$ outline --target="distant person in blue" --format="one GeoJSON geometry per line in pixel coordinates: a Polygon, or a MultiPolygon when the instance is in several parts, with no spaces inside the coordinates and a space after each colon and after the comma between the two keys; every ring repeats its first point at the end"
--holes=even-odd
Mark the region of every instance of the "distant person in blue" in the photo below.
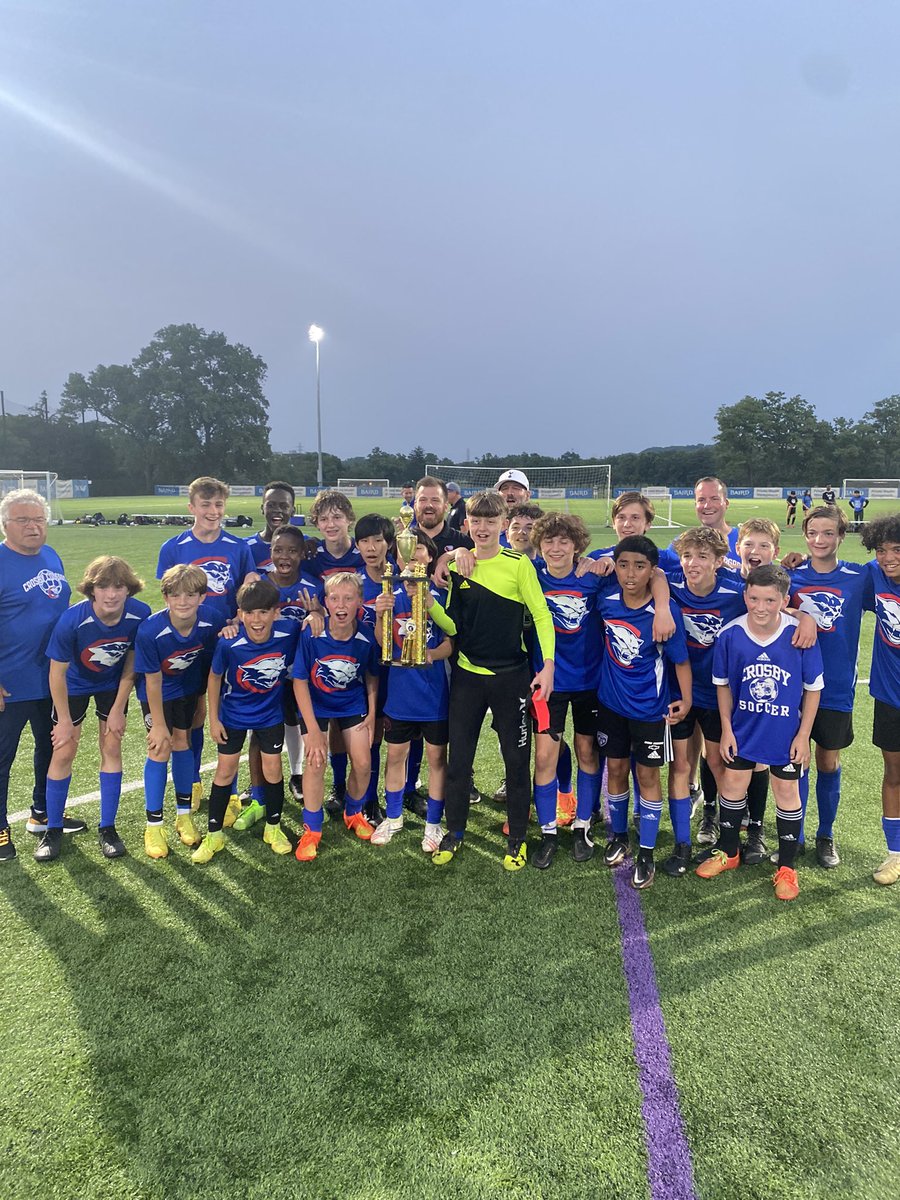
{"type": "Polygon", "coordinates": [[[864,510],[868,506],[869,502],[868,498],[863,496],[859,489],[855,489],[849,499],[849,503],[851,510],[851,523],[850,528],[851,532],[859,532],[864,522],[864,510]]]}
{"type": "MultiPolygon", "coordinates": [[[[46,545],[49,505],[32,489],[21,489],[8,493],[0,502],[0,529],[5,537],[0,547],[0,862],[14,860],[16,853],[9,826],[7,809],[10,772],[25,725],[30,724],[34,740],[34,783],[31,812],[26,828],[33,833],[43,833],[47,830],[46,777],[52,754],[49,667],[46,651],[53,628],[68,606],[71,593],[58,553],[46,545]]],[[[75,832],[86,829],[84,822],[65,818],[64,831],[75,832]]]]}
{"type": "Polygon", "coordinates": [[[64,810],[71,782],[72,766],[80,744],[81,731],[92,698],[97,715],[100,756],[100,817],[98,833],[100,849],[106,858],[118,858],[127,853],[115,827],[122,786],[122,740],[126,728],[128,700],[134,684],[134,646],[139,627],[151,612],[149,605],[134,598],[144,584],[124,558],[103,555],[89,563],[77,588],[87,599],[70,607],[58,621],[48,645],[54,750],[47,781],[48,827],[34,855],[38,862],[50,862],[60,856],[64,810]]]}
{"type": "Polygon", "coordinates": [[[811,490],[807,488],[803,492],[801,496],[801,501],[804,517],[813,506],[814,501],[812,495],[811,490]]]}

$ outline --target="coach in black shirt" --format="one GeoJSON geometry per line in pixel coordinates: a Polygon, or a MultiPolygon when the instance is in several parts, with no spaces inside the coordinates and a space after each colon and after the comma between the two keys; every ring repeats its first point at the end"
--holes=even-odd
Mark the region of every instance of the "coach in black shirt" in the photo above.
{"type": "Polygon", "coordinates": [[[447,551],[460,547],[473,548],[473,541],[458,530],[450,528],[446,517],[448,505],[448,489],[444,481],[432,476],[425,476],[420,479],[415,486],[414,506],[416,526],[434,540],[441,556],[447,551]]]}
{"type": "Polygon", "coordinates": [[[447,527],[460,533],[466,518],[465,502],[461,494],[460,487],[456,482],[451,481],[446,484],[450,508],[446,518],[447,527]]]}

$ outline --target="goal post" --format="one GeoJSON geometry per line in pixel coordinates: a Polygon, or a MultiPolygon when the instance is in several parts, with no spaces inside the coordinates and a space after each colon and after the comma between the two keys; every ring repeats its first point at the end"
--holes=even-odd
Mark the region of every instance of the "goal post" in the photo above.
{"type": "Polygon", "coordinates": [[[855,478],[843,479],[841,495],[844,500],[848,500],[855,490],[859,490],[862,495],[870,500],[881,499],[900,499],[900,479],[855,478]]]}
{"type": "Polygon", "coordinates": [[[529,480],[531,499],[545,507],[549,505],[568,511],[575,511],[593,516],[596,523],[608,524],[611,489],[611,474],[609,464],[586,464],[550,467],[523,467],[514,463],[506,465],[474,465],[443,463],[426,464],[426,474],[458,484],[464,497],[478,491],[494,488],[501,474],[508,470],[521,470],[529,480]]]}
{"type": "Polygon", "coordinates": [[[677,528],[683,528],[682,523],[673,521],[672,510],[673,499],[671,491],[667,487],[659,486],[641,486],[640,493],[652,502],[656,514],[653,523],[653,529],[677,528]]]}
{"type": "Polygon", "coordinates": [[[39,493],[50,504],[51,518],[54,522],[61,520],[61,513],[56,492],[57,473],[48,470],[0,469],[0,498],[10,492],[23,489],[30,489],[39,493]]]}

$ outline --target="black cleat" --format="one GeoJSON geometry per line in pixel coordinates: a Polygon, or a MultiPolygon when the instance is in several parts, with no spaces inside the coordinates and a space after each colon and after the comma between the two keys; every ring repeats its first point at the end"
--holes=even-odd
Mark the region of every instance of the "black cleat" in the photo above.
{"type": "Polygon", "coordinates": [[[826,869],[832,869],[840,865],[841,860],[835,848],[833,838],[827,837],[817,837],[815,847],[816,859],[819,865],[826,869]]]}
{"type": "Polygon", "coordinates": [[[630,848],[627,835],[614,835],[607,843],[604,854],[604,861],[606,865],[611,868],[618,866],[627,857],[630,848]]]}
{"type": "Polygon", "coordinates": [[[768,860],[769,851],[761,833],[754,831],[749,834],[741,848],[741,859],[744,865],[758,865],[768,860]]]}
{"type": "MultiPolygon", "coordinates": [[[[37,812],[33,810],[26,822],[26,831],[33,834],[42,834],[48,831],[47,818],[47,812],[37,812]]],[[[68,834],[83,832],[87,829],[86,822],[70,816],[64,812],[62,832],[68,834]]]]}
{"type": "Polygon", "coordinates": [[[363,809],[363,813],[368,823],[375,829],[386,818],[386,814],[377,797],[375,800],[367,803],[363,809]]]}
{"type": "Polygon", "coordinates": [[[53,861],[59,857],[61,849],[63,834],[62,829],[47,829],[41,838],[34,855],[36,861],[44,863],[53,861]]]}
{"type": "Polygon", "coordinates": [[[118,834],[114,825],[98,828],[98,842],[104,857],[109,859],[121,857],[127,853],[126,848],[118,834]]]}
{"type": "Polygon", "coordinates": [[[427,814],[427,798],[422,795],[418,790],[415,790],[404,793],[403,802],[404,807],[418,817],[424,819],[427,814]]]}
{"type": "Polygon", "coordinates": [[[589,829],[585,828],[575,828],[573,832],[572,855],[573,859],[577,862],[584,862],[589,860],[593,857],[595,849],[594,843],[591,839],[589,829]]]}
{"type": "Polygon", "coordinates": [[[333,786],[331,791],[325,801],[324,806],[327,815],[332,819],[338,818],[343,815],[345,799],[345,790],[336,790],[333,786]]]}
{"type": "Polygon", "coordinates": [[[506,781],[505,778],[494,793],[493,798],[494,802],[505,806],[507,799],[507,794],[506,781]]]}
{"type": "Polygon", "coordinates": [[[11,831],[9,825],[0,828],[0,862],[12,861],[17,855],[16,849],[11,837],[11,831]]]}
{"type": "Polygon", "coordinates": [[[714,845],[718,839],[719,827],[714,815],[704,812],[697,835],[697,842],[702,845],[714,845]]]}
{"type": "Polygon", "coordinates": [[[642,890],[651,886],[655,876],[655,867],[653,857],[653,852],[647,849],[640,849],[634,863],[632,878],[632,886],[637,890],[642,890]]]}
{"type": "Polygon", "coordinates": [[[295,774],[290,776],[288,787],[289,792],[293,799],[298,802],[302,802],[303,798],[303,776],[299,774],[295,774]]]}
{"type": "Polygon", "coordinates": [[[691,843],[676,843],[671,856],[662,862],[661,868],[669,877],[680,877],[686,874],[691,864],[691,843]]]}
{"type": "Polygon", "coordinates": [[[540,870],[548,869],[552,864],[558,848],[558,834],[543,833],[540,845],[532,857],[532,865],[540,870]]]}

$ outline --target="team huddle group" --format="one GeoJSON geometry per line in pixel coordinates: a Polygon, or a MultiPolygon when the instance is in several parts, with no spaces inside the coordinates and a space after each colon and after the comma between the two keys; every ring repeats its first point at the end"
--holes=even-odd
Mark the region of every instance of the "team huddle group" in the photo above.
{"type": "Polygon", "coordinates": [[[264,489],[264,529],[245,540],[222,528],[229,488],[207,476],[189,485],[193,527],[162,544],[157,570],[164,606],[155,612],[137,597],[144,585],[124,558],[103,555],[87,565],[74,606],[59,556],[46,543],[48,508],[38,493],[20,489],[0,503],[0,862],[17,856],[7,817],[10,772],[26,723],[34,734],[34,789],[27,831],[41,835],[34,857],[42,863],[59,858],[65,834],[86,828],[66,811],[72,767],[92,697],[100,731],[99,845],[108,859],[127,852],[115,826],[122,788],[122,748],[129,698],[134,690],[147,728],[144,849],[152,859],[169,855],[163,804],[171,768],[177,837],[202,864],[227,847],[226,828],[242,834],[260,823],[271,851],[309,863],[319,854],[325,812],[359,839],[383,846],[403,830],[405,811],[425,819],[421,847],[442,868],[462,849],[474,788],[473,761],[488,710],[504,762],[506,870],[525,867],[532,805],[541,834],[529,860],[547,870],[558,852],[560,827],[571,826],[571,856],[580,863],[593,858],[604,765],[610,832],[602,857],[610,868],[633,856],[633,887],[650,887],[663,804],[661,768],[665,766],[674,848],[660,866],[667,875],[712,878],[741,865],[773,860],[775,897],[795,900],[814,742],[818,820],[814,858],[823,869],[840,865],[833,832],[841,791],[841,751],[849,747],[862,612],[874,612],[875,632],[870,687],[875,703],[873,741],[883,754],[883,828],[889,854],[873,875],[881,885],[900,881],[900,513],[873,520],[860,534],[875,560],[859,565],[838,558],[848,522],[834,504],[804,507],[803,532],[809,554],[779,558],[779,527],[764,518],[729,526],[727,488],[718,478],[703,478],[694,487],[698,523],[661,551],[647,535],[655,514],[649,499],[625,492],[612,505],[617,544],[588,553],[590,534],[579,516],[539,508],[523,472],[509,469],[495,486],[462,501],[458,486],[428,475],[409,487],[418,560],[426,568],[426,662],[417,668],[398,665],[414,624],[411,586],[399,577],[394,520],[375,513],[358,518],[341,491],[320,491],[308,515],[321,536],[309,539],[294,521],[295,492],[280,481],[264,489]],[[196,824],[205,726],[218,751],[204,836],[196,824]],[[289,759],[289,792],[302,806],[302,831],[296,846],[282,828],[284,751],[289,759]],[[777,850],[770,855],[763,834],[768,788],[774,795],[777,850]],[[239,796],[238,764],[248,733],[250,786],[239,796]],[[703,796],[695,855],[690,828],[703,796]],[[417,785],[423,756],[427,762],[427,795],[417,785]]]}

